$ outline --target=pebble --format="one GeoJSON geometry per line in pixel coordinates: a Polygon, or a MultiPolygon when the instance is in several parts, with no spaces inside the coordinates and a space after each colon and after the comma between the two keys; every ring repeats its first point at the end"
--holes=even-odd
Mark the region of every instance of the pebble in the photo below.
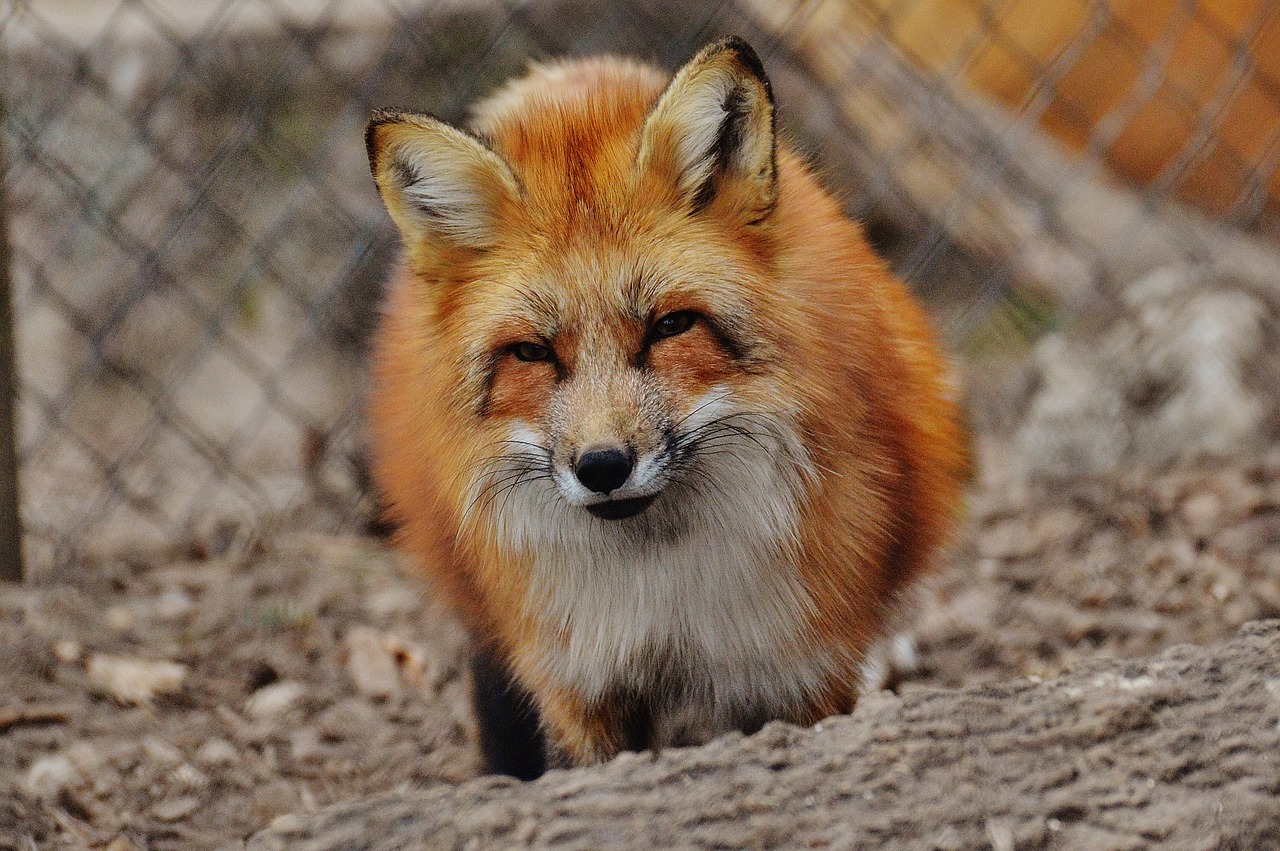
{"type": "Polygon", "coordinates": [[[187,666],[169,661],[155,661],[136,658],[95,654],[89,659],[86,671],[88,684],[96,691],[110,695],[122,703],[140,705],[149,704],[157,695],[177,692],[181,689],[187,674],[187,666]]]}
{"type": "Polygon", "coordinates": [[[305,727],[293,732],[289,738],[290,753],[293,759],[302,762],[320,758],[325,754],[325,750],[321,744],[317,730],[313,727],[305,727]]]}
{"type": "Polygon", "coordinates": [[[64,639],[55,642],[53,645],[53,652],[56,658],[60,661],[67,664],[73,664],[77,663],[82,659],[84,651],[83,645],[79,641],[71,639],[64,639]]]}
{"type": "Polygon", "coordinates": [[[175,798],[167,799],[158,803],[151,808],[152,815],[160,821],[169,822],[176,822],[190,815],[202,805],[200,799],[194,796],[183,796],[175,798]]]}
{"type": "Polygon", "coordinates": [[[280,816],[296,811],[300,803],[299,794],[288,781],[277,780],[268,782],[259,788],[254,795],[253,808],[255,818],[261,823],[268,823],[280,816]]]}
{"type": "Polygon", "coordinates": [[[321,734],[326,738],[333,741],[344,741],[367,736],[377,729],[381,718],[378,712],[368,703],[360,699],[350,698],[339,702],[323,712],[318,719],[317,725],[321,734]]]}
{"type": "Polygon", "coordinates": [[[39,758],[29,768],[24,784],[28,792],[35,797],[50,800],[55,798],[64,790],[76,785],[80,780],[79,772],[67,756],[59,754],[39,758]]]}
{"type": "Polygon", "coordinates": [[[196,752],[196,760],[207,766],[224,765],[232,765],[239,761],[240,753],[230,742],[219,738],[215,738],[205,741],[196,752]]]}
{"type": "Polygon", "coordinates": [[[126,608],[122,606],[112,606],[105,611],[103,615],[104,624],[111,630],[117,632],[125,632],[132,628],[135,622],[134,615],[126,608]]]}
{"type": "Polygon", "coordinates": [[[489,803],[475,808],[458,816],[455,826],[465,834],[483,834],[504,833],[514,828],[518,819],[517,813],[509,806],[499,803],[489,803]]]}
{"type": "Polygon", "coordinates": [[[345,641],[347,673],[358,691],[368,697],[385,700],[397,696],[401,689],[400,674],[393,645],[384,633],[366,626],[355,626],[346,634],[345,641]]]}
{"type": "Polygon", "coordinates": [[[157,618],[168,621],[179,620],[191,612],[195,605],[190,595],[181,589],[171,589],[161,594],[153,603],[153,611],[157,618]]]}
{"type": "Polygon", "coordinates": [[[105,846],[104,851],[144,851],[140,846],[127,836],[122,834],[117,836],[113,839],[105,846]]]}
{"type": "Polygon", "coordinates": [[[176,766],[182,762],[182,753],[172,745],[154,737],[146,737],[142,743],[144,752],[154,762],[165,767],[176,766]]]}
{"type": "Polygon", "coordinates": [[[369,595],[365,602],[367,610],[376,618],[385,619],[400,615],[410,614],[421,607],[421,602],[414,592],[405,587],[396,586],[379,590],[369,595]]]}
{"type": "Polygon", "coordinates": [[[254,692],[248,699],[245,706],[245,713],[256,720],[265,720],[281,716],[303,697],[306,691],[305,687],[297,681],[284,680],[263,687],[254,692]]]}
{"type": "Polygon", "coordinates": [[[1212,533],[1223,511],[1223,500],[1218,494],[1206,490],[1193,495],[1182,504],[1182,515],[1187,524],[1192,535],[1202,537],[1212,533]]]}
{"type": "Polygon", "coordinates": [[[183,763],[172,773],[171,777],[176,784],[188,790],[197,790],[205,788],[209,783],[209,777],[189,763],[183,763]]]}
{"type": "Polygon", "coordinates": [[[283,833],[300,832],[305,829],[305,823],[300,815],[293,813],[290,813],[276,817],[271,821],[269,826],[272,831],[283,833]]]}

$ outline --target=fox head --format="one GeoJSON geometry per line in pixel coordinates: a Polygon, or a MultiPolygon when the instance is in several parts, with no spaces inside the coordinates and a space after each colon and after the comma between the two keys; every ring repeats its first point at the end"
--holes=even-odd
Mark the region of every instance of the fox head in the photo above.
{"type": "Polygon", "coordinates": [[[794,523],[799,490],[809,464],[795,421],[804,382],[792,374],[790,344],[805,312],[774,287],[779,171],[772,92],[758,57],[745,42],[729,38],[706,47],[667,82],[655,71],[615,60],[544,66],[498,93],[478,109],[470,133],[419,113],[381,112],[368,124],[367,143],[376,186],[405,243],[407,344],[416,347],[419,417],[426,429],[441,405],[461,424],[449,438],[458,457],[458,511],[469,521],[484,517],[506,540],[562,542],[581,531],[643,537],[706,525],[732,530],[750,513],[752,523],[782,533],[794,523]]]}

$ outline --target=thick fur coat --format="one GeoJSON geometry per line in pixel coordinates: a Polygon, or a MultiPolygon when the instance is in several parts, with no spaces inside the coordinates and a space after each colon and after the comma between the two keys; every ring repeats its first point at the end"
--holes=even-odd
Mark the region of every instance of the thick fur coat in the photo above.
{"type": "Polygon", "coordinates": [[[404,240],[404,267],[393,283],[377,343],[372,413],[377,478],[400,530],[399,539],[472,630],[480,652],[528,696],[554,753],[576,764],[605,759],[623,749],[692,743],[780,718],[804,725],[851,708],[917,578],[933,565],[957,518],[965,443],[941,353],[920,307],[794,152],[776,142],[773,97],[761,63],[745,43],[732,38],[706,47],[672,78],[647,66],[611,57],[540,65],[478,106],[468,132],[419,114],[379,112],[368,127],[369,156],[382,197],[404,240]],[[623,479],[600,486],[594,458],[623,479]]]}

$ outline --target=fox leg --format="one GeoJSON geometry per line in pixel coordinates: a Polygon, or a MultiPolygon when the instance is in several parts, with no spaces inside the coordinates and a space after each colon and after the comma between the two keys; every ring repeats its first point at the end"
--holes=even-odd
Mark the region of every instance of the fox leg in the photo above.
{"type": "Polygon", "coordinates": [[[535,779],[545,772],[547,765],[547,747],[537,710],[529,693],[513,680],[507,664],[488,648],[476,647],[471,658],[472,697],[479,735],[479,744],[485,773],[508,775],[523,780],[535,779]]]}
{"type": "Polygon", "coordinates": [[[625,750],[640,750],[647,742],[632,741],[636,737],[616,707],[609,703],[586,703],[569,692],[552,691],[542,695],[541,709],[550,741],[550,752],[558,763],[568,766],[578,766],[605,762],[625,750]]]}

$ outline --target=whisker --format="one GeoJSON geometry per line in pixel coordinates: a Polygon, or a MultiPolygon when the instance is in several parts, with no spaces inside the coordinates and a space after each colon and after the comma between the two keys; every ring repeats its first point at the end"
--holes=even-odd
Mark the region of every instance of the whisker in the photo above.
{"type": "Polygon", "coordinates": [[[753,438],[759,440],[774,437],[772,432],[748,429],[743,427],[729,424],[721,424],[717,428],[704,431],[690,437],[684,441],[684,445],[696,445],[704,440],[722,436],[732,435],[749,439],[753,438]]]}
{"type": "Polygon", "coordinates": [[[695,451],[698,446],[711,439],[732,435],[755,443],[758,447],[767,452],[773,451],[775,447],[767,445],[764,441],[775,437],[773,431],[755,430],[727,422],[716,422],[713,428],[699,428],[688,433],[673,443],[673,448],[679,450],[695,451]]]}
{"type": "Polygon", "coordinates": [[[547,448],[539,444],[531,442],[514,439],[504,439],[497,442],[501,445],[525,446],[536,450],[540,453],[549,454],[547,448]]]}
{"type": "Polygon", "coordinates": [[[677,421],[670,426],[673,431],[677,429],[692,417],[707,407],[728,398],[732,395],[730,390],[725,392],[717,396],[707,400],[700,404],[677,421]]]}
{"type": "Polygon", "coordinates": [[[688,440],[696,438],[700,434],[717,429],[726,428],[745,428],[745,426],[736,425],[733,421],[739,419],[748,419],[748,423],[761,419],[763,415],[746,412],[734,412],[709,421],[698,426],[679,436],[679,440],[688,440]]]}
{"type": "Polygon", "coordinates": [[[530,472],[536,472],[550,477],[551,471],[550,465],[536,467],[526,464],[511,468],[499,469],[488,475],[486,483],[476,495],[463,512],[464,516],[469,515],[474,508],[489,494],[509,482],[513,481],[530,472]]]}
{"type": "MultiPolygon", "coordinates": [[[[518,479],[503,488],[498,495],[507,494],[502,505],[498,510],[500,514],[505,511],[507,501],[509,501],[511,492],[517,487],[526,483],[538,480],[542,478],[551,478],[540,474],[535,474],[533,477],[525,480],[518,479]]],[[[494,496],[496,501],[497,495],[494,496]]]]}

